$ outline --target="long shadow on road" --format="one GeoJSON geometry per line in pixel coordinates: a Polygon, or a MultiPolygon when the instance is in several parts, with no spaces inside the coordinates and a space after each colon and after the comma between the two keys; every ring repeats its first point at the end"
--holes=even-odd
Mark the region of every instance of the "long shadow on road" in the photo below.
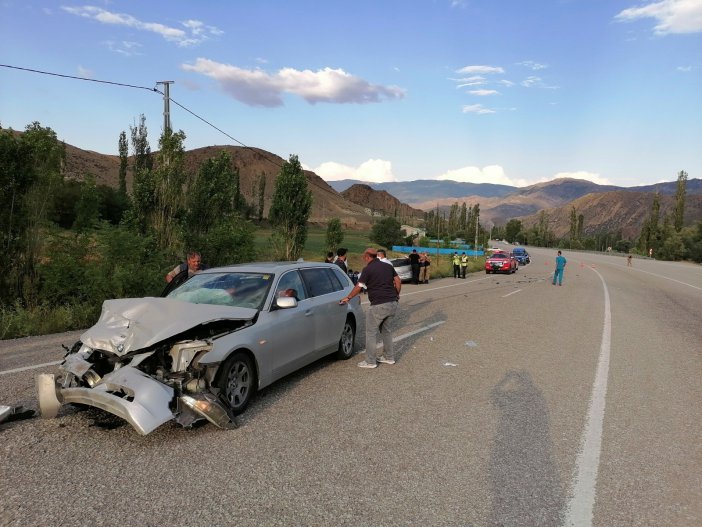
{"type": "Polygon", "coordinates": [[[536,525],[543,527],[562,525],[562,511],[565,505],[565,492],[557,473],[553,453],[553,446],[550,436],[550,422],[548,409],[544,398],[527,371],[508,371],[491,392],[491,402],[500,412],[499,421],[490,459],[490,469],[492,484],[492,525],[513,526],[536,525]]]}

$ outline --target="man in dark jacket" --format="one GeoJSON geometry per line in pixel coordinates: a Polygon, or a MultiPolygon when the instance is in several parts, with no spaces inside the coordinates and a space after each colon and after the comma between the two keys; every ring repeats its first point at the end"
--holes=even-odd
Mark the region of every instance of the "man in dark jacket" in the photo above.
{"type": "Polygon", "coordinates": [[[337,257],[334,263],[335,263],[342,269],[345,274],[348,274],[348,268],[346,263],[347,255],[347,248],[339,248],[337,251],[337,257]]]}
{"type": "Polygon", "coordinates": [[[360,294],[363,288],[367,288],[370,305],[366,312],[366,359],[357,365],[362,368],[376,368],[378,362],[386,364],[395,364],[393,345],[392,322],[396,313],[401,287],[401,281],[394,267],[386,264],[377,259],[377,250],[368,247],[362,256],[367,265],[362,270],[360,279],[348,296],[342,299],[340,303],[346,303],[352,298],[360,294]],[[383,354],[377,358],[377,349],[376,334],[379,330],[383,343],[383,354]]]}

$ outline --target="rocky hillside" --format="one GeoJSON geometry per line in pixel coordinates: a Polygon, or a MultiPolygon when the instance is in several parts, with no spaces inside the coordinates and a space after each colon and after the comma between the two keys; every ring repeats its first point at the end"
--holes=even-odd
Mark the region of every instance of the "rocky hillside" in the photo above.
{"type": "MultiPolygon", "coordinates": [[[[576,213],[584,215],[584,235],[590,235],[600,232],[613,232],[621,229],[623,237],[632,239],[638,236],[645,221],[649,218],[655,193],[650,192],[618,191],[589,194],[581,197],[563,206],[544,210],[549,217],[549,229],[558,237],[566,237],[570,231],[570,218],[572,207],[576,207],[576,213]]],[[[684,224],[689,226],[702,218],[702,194],[686,196],[684,224]]],[[[661,225],[666,214],[672,213],[676,198],[662,194],[660,218],[661,225]]],[[[519,218],[526,228],[538,223],[540,214],[536,213],[531,215],[519,218]]]]}
{"type": "Polygon", "coordinates": [[[402,218],[402,221],[410,221],[413,219],[422,219],[424,215],[424,211],[402,203],[396,198],[384,190],[375,190],[368,185],[364,184],[355,184],[342,192],[341,195],[348,200],[363,207],[369,214],[374,215],[391,216],[402,218]]]}

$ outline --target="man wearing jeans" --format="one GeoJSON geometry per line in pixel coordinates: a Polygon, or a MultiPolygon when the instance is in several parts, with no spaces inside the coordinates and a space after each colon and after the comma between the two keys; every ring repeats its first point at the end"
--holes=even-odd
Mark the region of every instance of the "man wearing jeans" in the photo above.
{"type": "Polygon", "coordinates": [[[378,362],[386,364],[395,364],[393,346],[392,322],[396,312],[401,288],[401,281],[393,266],[385,264],[377,259],[377,250],[370,248],[363,253],[363,259],[366,264],[361,273],[361,278],[347,297],[342,299],[340,303],[346,303],[352,298],[360,293],[363,287],[367,288],[370,305],[366,312],[366,359],[358,364],[360,368],[376,368],[378,362]],[[383,355],[376,357],[376,334],[379,330],[383,344],[383,355]]]}

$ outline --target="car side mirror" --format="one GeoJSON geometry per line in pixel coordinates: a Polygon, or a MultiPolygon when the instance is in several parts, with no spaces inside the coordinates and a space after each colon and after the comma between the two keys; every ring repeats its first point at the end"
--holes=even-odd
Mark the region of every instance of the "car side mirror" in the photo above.
{"type": "Polygon", "coordinates": [[[290,297],[284,296],[286,297],[277,297],[275,302],[275,306],[280,309],[288,309],[297,307],[298,303],[296,298],[290,297]]]}

